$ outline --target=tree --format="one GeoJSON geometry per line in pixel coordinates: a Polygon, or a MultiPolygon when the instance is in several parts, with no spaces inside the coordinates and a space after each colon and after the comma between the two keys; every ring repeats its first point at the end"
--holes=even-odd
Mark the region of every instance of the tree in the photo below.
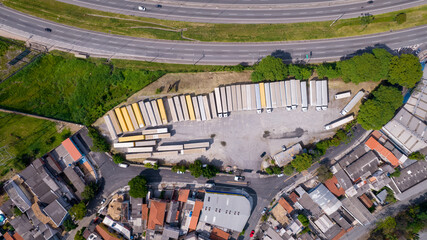
{"type": "Polygon", "coordinates": [[[294,170],[291,164],[287,164],[283,169],[283,172],[284,174],[289,176],[293,174],[294,170]]]}
{"type": "Polygon", "coordinates": [[[382,221],[377,224],[377,228],[381,229],[386,235],[389,234],[393,233],[393,232],[395,229],[397,224],[395,218],[390,216],[389,216],[382,221]]]}
{"type": "Polygon", "coordinates": [[[178,171],[183,173],[184,172],[185,172],[187,168],[186,167],[185,165],[174,165],[171,170],[174,172],[178,172],[178,171]]]}
{"type": "Polygon", "coordinates": [[[277,175],[282,173],[282,169],[278,166],[273,166],[272,169],[273,173],[277,175]]]}
{"type": "Polygon", "coordinates": [[[70,208],[68,212],[70,215],[71,216],[76,219],[79,220],[83,219],[87,213],[87,209],[85,203],[83,202],[79,202],[81,203],[76,204],[70,208]]]}
{"type": "Polygon", "coordinates": [[[394,87],[386,86],[382,85],[372,93],[373,98],[368,100],[361,105],[358,116],[357,121],[364,129],[368,130],[373,129],[378,130],[393,118],[395,111],[399,108],[403,101],[403,97],[398,89],[394,87]]]}
{"type": "Polygon", "coordinates": [[[295,171],[301,172],[307,169],[311,166],[312,162],[312,156],[306,153],[301,153],[303,154],[296,155],[295,159],[291,162],[292,167],[293,167],[297,170],[295,171]]]}
{"type": "Polygon", "coordinates": [[[388,77],[391,59],[393,55],[388,52],[387,50],[381,48],[377,48],[372,50],[373,55],[378,59],[380,63],[380,67],[377,71],[379,72],[379,75],[381,80],[389,78],[388,77]]]}
{"type": "Polygon", "coordinates": [[[303,214],[299,214],[298,217],[298,219],[304,227],[305,227],[309,226],[309,222],[308,218],[304,215],[303,214]]]}
{"type": "Polygon", "coordinates": [[[394,172],[390,174],[390,177],[396,177],[396,178],[400,176],[401,174],[400,170],[396,168],[394,172]]]}
{"type": "Polygon", "coordinates": [[[416,152],[414,152],[408,155],[408,158],[414,160],[425,160],[425,156],[421,153],[418,151],[416,152]]]}
{"type": "Polygon", "coordinates": [[[364,53],[361,55],[357,55],[350,59],[344,61],[338,62],[338,66],[341,71],[343,80],[346,82],[350,82],[357,83],[369,81],[381,81],[381,73],[377,70],[381,68],[381,61],[374,56],[373,54],[369,53],[364,53]]]}
{"type": "Polygon", "coordinates": [[[390,68],[388,81],[393,84],[398,84],[405,87],[409,88],[413,88],[417,82],[421,80],[422,74],[421,65],[418,58],[416,56],[409,54],[402,54],[400,57],[396,56],[392,57],[390,64],[390,68]]]}
{"type": "Polygon", "coordinates": [[[288,75],[288,71],[285,64],[283,63],[282,59],[274,57],[270,55],[260,61],[260,63],[255,67],[255,71],[252,73],[251,77],[252,81],[257,82],[265,80],[275,81],[276,80],[282,80],[288,75]]]}
{"type": "Polygon", "coordinates": [[[84,201],[88,201],[94,198],[96,195],[99,189],[99,185],[98,184],[94,182],[91,182],[87,185],[86,185],[84,190],[81,195],[84,201]]]}
{"type": "Polygon", "coordinates": [[[202,176],[203,172],[202,167],[202,162],[199,160],[195,160],[194,163],[190,164],[189,166],[189,170],[192,176],[196,177],[194,178],[200,178],[198,177],[202,176]]]}
{"type": "Polygon", "coordinates": [[[115,154],[114,153],[113,158],[114,163],[119,164],[124,162],[125,158],[120,154],[115,154]]]}
{"type": "Polygon", "coordinates": [[[266,169],[265,167],[265,172],[270,175],[274,174],[273,173],[273,171],[271,167],[267,167],[266,169]]]}
{"type": "Polygon", "coordinates": [[[65,229],[65,231],[70,231],[76,228],[77,228],[78,225],[74,223],[74,222],[69,216],[63,223],[63,225],[65,229]]]}
{"type": "Polygon", "coordinates": [[[140,176],[136,176],[129,181],[128,184],[130,186],[129,195],[134,198],[142,198],[146,196],[148,192],[147,183],[146,179],[144,177],[140,176]]]}
{"type": "Polygon", "coordinates": [[[14,216],[21,216],[22,214],[21,210],[17,207],[16,206],[13,208],[13,212],[14,216]]]}
{"type": "Polygon", "coordinates": [[[78,231],[77,230],[76,236],[75,234],[74,240],[86,240],[83,236],[83,231],[81,231],[84,229],[82,229],[78,231]]]}
{"type": "Polygon", "coordinates": [[[110,150],[110,146],[106,140],[99,132],[96,128],[89,126],[88,129],[88,134],[91,138],[93,142],[93,145],[91,149],[92,151],[101,152],[109,152],[110,150]]]}
{"type": "Polygon", "coordinates": [[[209,179],[215,177],[218,172],[219,172],[217,168],[215,166],[211,165],[207,165],[206,167],[202,168],[202,172],[203,176],[204,177],[209,179]]]}
{"type": "Polygon", "coordinates": [[[341,75],[341,73],[336,63],[324,63],[320,65],[319,64],[316,68],[316,71],[318,75],[319,78],[325,78],[332,79],[339,78],[341,75]]]}
{"type": "Polygon", "coordinates": [[[329,179],[333,177],[333,175],[329,168],[324,165],[321,165],[317,170],[317,175],[318,179],[320,182],[324,182],[329,179]]]}

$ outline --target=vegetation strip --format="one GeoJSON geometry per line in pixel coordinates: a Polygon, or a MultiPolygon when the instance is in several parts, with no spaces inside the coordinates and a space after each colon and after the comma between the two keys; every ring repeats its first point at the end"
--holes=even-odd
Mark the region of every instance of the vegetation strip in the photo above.
{"type": "Polygon", "coordinates": [[[340,20],[331,26],[332,21],[282,24],[217,24],[171,21],[117,14],[84,8],[52,0],[1,0],[4,5],[25,13],[59,23],[90,30],[115,34],[156,39],[178,40],[193,39],[200,41],[225,42],[254,42],[302,40],[332,38],[353,36],[370,34],[413,27],[427,24],[427,5],[374,16],[365,16],[358,18],[340,20]],[[183,29],[183,33],[159,29],[150,29],[159,28],[183,29]]]}

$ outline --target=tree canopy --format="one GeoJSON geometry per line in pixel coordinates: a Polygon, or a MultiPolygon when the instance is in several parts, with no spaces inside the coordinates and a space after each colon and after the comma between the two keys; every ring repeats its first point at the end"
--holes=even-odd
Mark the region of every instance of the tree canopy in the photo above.
{"type": "Polygon", "coordinates": [[[346,82],[350,82],[357,83],[369,81],[380,81],[385,76],[381,76],[381,71],[377,71],[382,67],[381,60],[377,58],[377,57],[370,53],[364,53],[361,55],[357,55],[350,59],[338,62],[338,66],[340,69],[342,75],[342,79],[346,82]]]}
{"type": "Polygon", "coordinates": [[[97,183],[93,182],[92,182],[87,185],[86,185],[84,190],[81,195],[83,199],[83,200],[88,201],[94,198],[96,195],[99,189],[99,185],[97,183]]]}
{"type": "Polygon", "coordinates": [[[425,160],[425,156],[421,153],[418,151],[417,152],[413,152],[407,156],[409,157],[407,158],[414,160],[425,160]]]}
{"type": "Polygon", "coordinates": [[[385,124],[393,118],[395,112],[401,105],[403,101],[403,97],[400,91],[396,87],[386,86],[382,85],[372,93],[373,98],[368,100],[361,105],[358,116],[357,120],[360,125],[365,129],[370,130],[372,129],[377,130],[381,129],[385,124]]]}
{"type": "Polygon", "coordinates": [[[201,176],[202,176],[203,172],[202,167],[202,162],[199,160],[195,160],[194,163],[190,164],[189,167],[190,174],[196,178],[197,178],[201,176]]]}
{"type": "Polygon", "coordinates": [[[291,163],[292,167],[293,167],[297,170],[295,171],[301,172],[307,169],[311,166],[312,162],[312,157],[311,155],[306,153],[302,153],[302,154],[297,155],[293,161],[291,163]]]}
{"type": "Polygon", "coordinates": [[[85,204],[84,202],[80,202],[80,203],[74,205],[70,208],[68,212],[69,212],[70,216],[71,216],[76,219],[79,220],[83,219],[87,213],[87,209],[85,204]]]}
{"type": "Polygon", "coordinates": [[[142,198],[146,196],[148,192],[147,183],[146,179],[144,177],[140,176],[136,176],[129,181],[128,184],[130,187],[129,194],[131,197],[138,198],[142,198]]]}
{"type": "Polygon", "coordinates": [[[261,60],[259,64],[255,66],[255,70],[252,74],[251,77],[252,81],[257,82],[265,80],[269,80],[271,81],[278,80],[282,80],[286,78],[288,74],[288,70],[286,66],[283,62],[282,59],[274,57],[270,55],[261,60]]]}
{"type": "Polygon", "coordinates": [[[308,218],[304,215],[303,214],[299,214],[298,217],[298,219],[304,227],[307,227],[309,224],[309,222],[308,218]]]}
{"type": "Polygon", "coordinates": [[[417,82],[421,80],[422,74],[421,65],[418,58],[416,56],[409,54],[402,54],[400,57],[396,56],[392,57],[390,64],[390,69],[388,81],[393,84],[398,84],[405,87],[409,88],[413,88],[417,82]]]}
{"type": "Polygon", "coordinates": [[[317,170],[317,175],[318,179],[320,182],[324,182],[329,179],[333,177],[333,175],[329,168],[324,165],[321,165],[317,170]]]}

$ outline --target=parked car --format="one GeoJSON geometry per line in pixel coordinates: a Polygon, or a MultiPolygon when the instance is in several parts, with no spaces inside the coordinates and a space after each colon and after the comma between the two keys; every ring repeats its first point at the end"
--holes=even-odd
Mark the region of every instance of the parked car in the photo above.
{"type": "Polygon", "coordinates": [[[138,6],[138,10],[142,11],[146,11],[146,8],[143,6],[138,6]]]}
{"type": "Polygon", "coordinates": [[[117,165],[122,168],[126,168],[129,167],[129,164],[121,163],[117,165]]]}
{"type": "Polygon", "coordinates": [[[44,30],[47,32],[52,32],[52,29],[50,28],[45,28],[44,30]]]}
{"type": "Polygon", "coordinates": [[[267,207],[264,207],[263,212],[262,210],[262,215],[264,215],[267,211],[268,210],[267,207]]]}
{"type": "Polygon", "coordinates": [[[285,175],[282,173],[280,174],[278,174],[277,177],[283,177],[285,175]]]}
{"type": "Polygon", "coordinates": [[[245,177],[243,176],[235,176],[234,179],[234,181],[244,181],[245,179],[245,177]]]}
{"type": "Polygon", "coordinates": [[[101,202],[101,205],[105,203],[106,202],[106,198],[103,198],[101,202]]]}
{"type": "Polygon", "coordinates": [[[162,8],[162,5],[159,4],[155,6],[158,8],[162,8]]]}
{"type": "Polygon", "coordinates": [[[253,229],[250,234],[250,237],[253,237],[255,232],[253,229]]]}
{"type": "Polygon", "coordinates": [[[262,159],[266,154],[266,152],[263,152],[260,156],[262,159]]]}

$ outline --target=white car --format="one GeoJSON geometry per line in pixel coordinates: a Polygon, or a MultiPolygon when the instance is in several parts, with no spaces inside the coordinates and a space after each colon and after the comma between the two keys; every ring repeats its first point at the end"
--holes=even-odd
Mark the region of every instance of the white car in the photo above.
{"type": "Polygon", "coordinates": [[[146,8],[143,6],[138,6],[138,10],[142,11],[146,11],[146,8]]]}
{"type": "Polygon", "coordinates": [[[126,168],[129,167],[129,164],[128,164],[121,163],[117,165],[122,168],[126,168]]]}

